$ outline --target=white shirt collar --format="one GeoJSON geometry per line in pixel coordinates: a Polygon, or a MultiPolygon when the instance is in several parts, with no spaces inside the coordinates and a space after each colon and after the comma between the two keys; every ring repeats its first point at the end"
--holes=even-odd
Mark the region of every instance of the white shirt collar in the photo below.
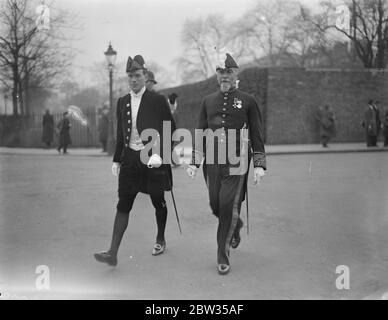
{"type": "Polygon", "coordinates": [[[130,90],[130,93],[131,97],[137,98],[142,97],[142,96],[144,93],[146,89],[145,85],[138,93],[133,92],[135,91],[130,90]]]}

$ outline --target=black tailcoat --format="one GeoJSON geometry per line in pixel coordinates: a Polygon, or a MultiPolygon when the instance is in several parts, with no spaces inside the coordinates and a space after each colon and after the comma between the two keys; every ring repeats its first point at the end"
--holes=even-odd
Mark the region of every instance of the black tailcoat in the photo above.
{"type": "MultiPolygon", "coordinates": [[[[144,129],[153,129],[157,131],[160,137],[161,146],[159,155],[163,158],[163,139],[169,139],[171,142],[171,135],[163,136],[163,121],[170,121],[171,125],[171,134],[173,133],[176,128],[171,112],[165,97],[157,93],[146,90],[142,96],[137,116],[136,123],[137,130],[140,136],[144,129]]],[[[117,129],[116,148],[113,161],[119,163],[123,166],[131,163],[130,156],[134,154],[130,152],[129,144],[132,128],[131,122],[132,120],[131,95],[127,94],[119,99],[117,105],[117,129]]],[[[172,190],[172,174],[170,164],[164,164],[158,168],[147,169],[143,178],[144,186],[139,191],[146,193],[151,193],[157,189],[167,191],[172,190]],[[152,180],[152,186],[150,183],[152,180]]],[[[145,146],[151,139],[142,141],[145,146]]],[[[171,150],[167,150],[167,151],[171,156],[171,150]]]]}

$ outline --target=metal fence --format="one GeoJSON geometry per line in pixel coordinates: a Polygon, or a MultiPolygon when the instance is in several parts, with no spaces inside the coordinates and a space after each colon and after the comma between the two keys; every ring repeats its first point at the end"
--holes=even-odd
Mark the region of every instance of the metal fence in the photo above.
{"type": "MultiPolygon", "coordinates": [[[[42,124],[43,118],[43,114],[31,114],[33,115],[15,118],[14,116],[0,116],[0,145],[5,146],[32,147],[43,147],[42,134],[43,128],[42,124]]],[[[87,126],[82,125],[80,121],[75,120],[74,118],[70,117],[70,123],[71,125],[70,134],[72,142],[71,147],[100,147],[98,127],[98,113],[94,110],[83,112],[83,113],[87,120],[87,126]]],[[[54,129],[63,117],[62,113],[53,113],[54,121],[54,129]]],[[[58,136],[55,132],[53,144],[58,145],[58,136]]]]}

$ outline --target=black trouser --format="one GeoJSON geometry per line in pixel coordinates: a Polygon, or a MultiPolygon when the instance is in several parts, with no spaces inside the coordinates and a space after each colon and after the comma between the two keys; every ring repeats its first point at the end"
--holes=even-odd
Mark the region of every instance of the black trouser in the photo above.
{"type": "Polygon", "coordinates": [[[60,142],[58,147],[58,151],[60,151],[63,147],[63,152],[66,153],[67,151],[68,143],[66,139],[60,139],[60,142]]]}
{"type": "Polygon", "coordinates": [[[217,260],[218,263],[229,264],[229,259],[230,243],[238,222],[240,213],[244,187],[245,175],[230,175],[230,168],[226,165],[207,165],[206,170],[206,181],[209,193],[210,206],[214,215],[218,217],[219,221],[217,232],[217,245],[218,243],[217,260]]]}

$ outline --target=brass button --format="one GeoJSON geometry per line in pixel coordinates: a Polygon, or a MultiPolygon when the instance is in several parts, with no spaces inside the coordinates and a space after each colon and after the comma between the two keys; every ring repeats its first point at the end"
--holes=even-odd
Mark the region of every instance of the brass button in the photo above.
{"type": "Polygon", "coordinates": [[[130,128],[128,128],[127,130],[129,133],[130,129],[130,128]]]}
{"type": "Polygon", "coordinates": [[[128,111],[127,114],[128,115],[131,113],[128,111]]]}

